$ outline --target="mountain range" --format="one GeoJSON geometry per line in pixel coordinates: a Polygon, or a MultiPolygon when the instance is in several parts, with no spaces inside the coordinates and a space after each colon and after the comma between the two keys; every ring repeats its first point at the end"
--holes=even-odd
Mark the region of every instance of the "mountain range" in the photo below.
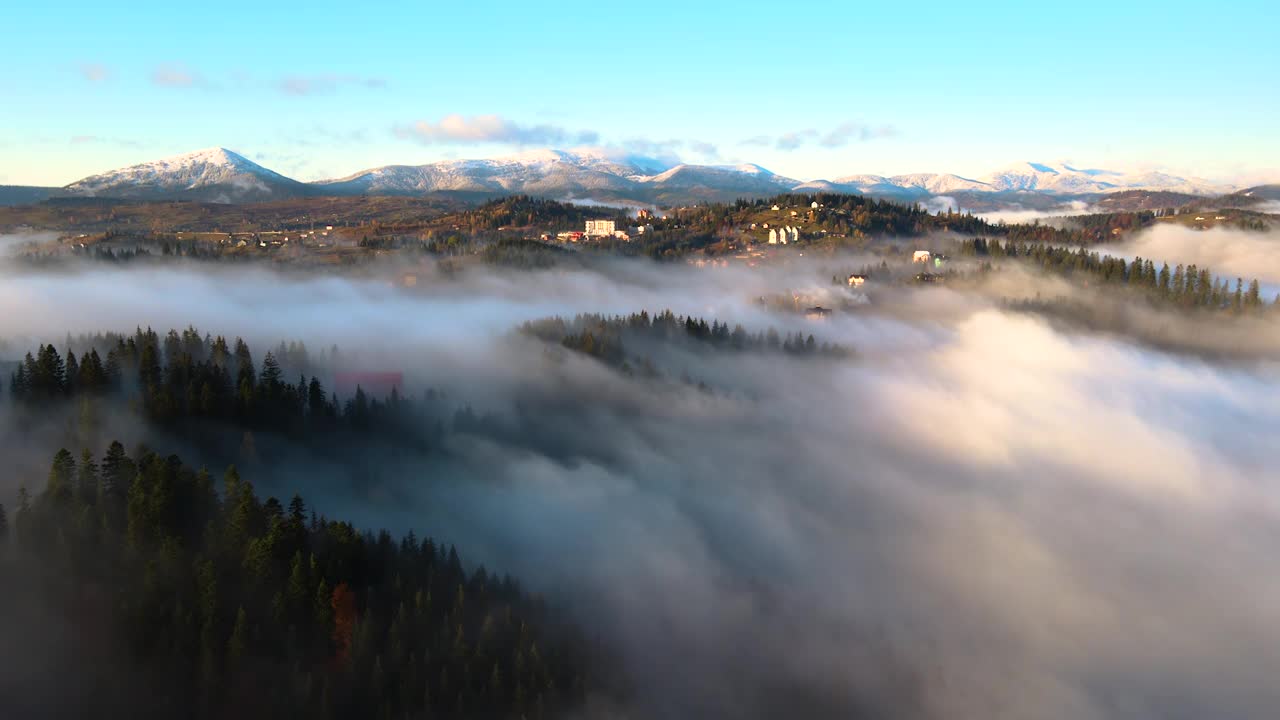
{"type": "Polygon", "coordinates": [[[421,165],[393,165],[370,169],[340,178],[301,183],[224,148],[212,148],[93,175],[60,188],[0,187],[0,204],[37,201],[47,197],[89,197],[140,200],[191,200],[232,203],[314,196],[463,194],[481,197],[520,193],[565,200],[670,205],[771,195],[786,192],[845,192],[908,201],[961,197],[966,206],[1048,206],[1133,191],[1198,198],[1243,191],[1239,188],[1155,172],[1138,174],[1029,162],[1017,164],[978,178],[932,173],[885,176],[864,174],[806,181],[785,177],[753,164],[729,165],[672,164],[654,159],[599,150],[537,150],[495,159],[447,160],[421,165]]]}

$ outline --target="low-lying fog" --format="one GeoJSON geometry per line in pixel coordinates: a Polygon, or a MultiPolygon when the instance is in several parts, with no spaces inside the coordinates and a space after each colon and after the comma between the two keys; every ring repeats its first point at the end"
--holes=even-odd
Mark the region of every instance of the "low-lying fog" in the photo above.
{"type": "MultiPolygon", "coordinates": [[[[834,293],[830,277],[862,266],[857,258],[754,271],[620,264],[602,272],[483,273],[469,270],[456,279],[427,278],[410,292],[374,280],[284,278],[245,268],[183,268],[7,274],[0,283],[0,335],[11,339],[4,361],[26,342],[84,331],[186,327],[274,344],[281,339],[358,349],[485,409],[509,413],[515,396],[540,419],[557,452],[457,437],[447,465],[396,468],[396,486],[361,492],[333,480],[250,478],[267,492],[302,492],[326,511],[371,527],[412,528],[456,542],[466,558],[516,575],[553,598],[572,590],[589,630],[617,649],[634,683],[633,706],[608,709],[619,717],[761,717],[1042,718],[1272,718],[1280,704],[1280,476],[1275,457],[1280,428],[1280,373],[1273,362],[1227,366],[1151,349],[1113,335],[1088,335],[1000,309],[999,293],[940,288],[882,293],[870,307],[819,323],[766,310],[751,299],[788,290],[834,293]],[[746,354],[675,357],[683,370],[715,391],[625,376],[580,355],[559,359],[507,334],[513,325],[546,315],[666,309],[781,331],[800,329],[856,349],[856,357],[837,360],[746,354]]],[[[37,478],[4,478],[0,499],[8,505],[18,482],[41,486],[37,478]]],[[[1220,342],[1246,342],[1228,326],[1220,342]]]]}
{"type": "Polygon", "coordinates": [[[1264,285],[1280,291],[1280,231],[1261,232],[1222,227],[1200,230],[1170,223],[1160,223],[1138,233],[1119,246],[1099,248],[1101,252],[1129,256],[1137,255],[1149,259],[1157,258],[1169,262],[1171,267],[1178,263],[1209,267],[1217,274],[1230,278],[1257,279],[1264,285]]]}

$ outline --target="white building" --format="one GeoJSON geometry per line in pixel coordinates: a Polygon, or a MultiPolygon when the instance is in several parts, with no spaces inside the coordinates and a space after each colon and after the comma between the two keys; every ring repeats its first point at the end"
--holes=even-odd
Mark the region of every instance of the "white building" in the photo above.
{"type": "Polygon", "coordinates": [[[601,236],[611,236],[617,231],[615,220],[587,220],[585,227],[585,235],[594,237],[601,236]]]}
{"type": "Polygon", "coordinates": [[[913,253],[912,263],[928,263],[931,258],[931,253],[928,251],[922,250],[918,250],[913,253]]]}
{"type": "Polygon", "coordinates": [[[866,281],[866,276],[855,274],[848,275],[847,283],[849,287],[861,287],[866,281]]]}

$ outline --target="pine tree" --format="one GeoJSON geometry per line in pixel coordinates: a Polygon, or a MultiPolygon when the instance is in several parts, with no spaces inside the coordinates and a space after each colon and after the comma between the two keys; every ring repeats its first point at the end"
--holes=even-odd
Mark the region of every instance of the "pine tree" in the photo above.
{"type": "Polygon", "coordinates": [[[135,471],[134,464],[127,455],[122,444],[116,441],[111,443],[101,465],[99,479],[99,503],[109,511],[121,508],[131,485],[135,471]]]}
{"type": "Polygon", "coordinates": [[[0,504],[0,547],[3,547],[7,543],[9,532],[8,522],[5,507],[1,502],[0,504]]]}
{"type": "Polygon", "coordinates": [[[65,371],[64,391],[69,394],[73,394],[77,391],[80,372],[80,365],[74,353],[68,348],[65,364],[65,371]]]}
{"type": "Polygon", "coordinates": [[[99,483],[98,468],[90,451],[86,448],[82,452],[75,494],[77,502],[82,505],[92,505],[96,503],[99,483]]]}
{"type": "Polygon", "coordinates": [[[62,503],[70,501],[73,495],[73,485],[76,472],[75,462],[70,452],[64,448],[56,454],[48,476],[47,487],[46,491],[55,502],[62,503]]]}
{"type": "Polygon", "coordinates": [[[297,613],[305,609],[310,595],[309,590],[309,581],[307,575],[307,567],[304,563],[301,551],[296,551],[291,564],[291,569],[288,581],[286,598],[290,614],[297,613]]]}
{"type": "Polygon", "coordinates": [[[1256,308],[1262,306],[1262,301],[1260,295],[1260,287],[1259,282],[1255,277],[1250,283],[1248,291],[1245,297],[1245,306],[1252,308],[1256,308]]]}
{"type": "Polygon", "coordinates": [[[244,607],[240,606],[237,613],[235,622],[227,646],[227,654],[228,662],[233,666],[244,656],[248,648],[249,635],[247,614],[244,607]]]}

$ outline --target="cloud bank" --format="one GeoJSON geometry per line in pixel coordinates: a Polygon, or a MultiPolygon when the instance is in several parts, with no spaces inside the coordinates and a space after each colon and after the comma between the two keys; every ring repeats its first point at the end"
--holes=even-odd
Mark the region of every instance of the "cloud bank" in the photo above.
{"type": "Polygon", "coordinates": [[[1222,227],[1200,230],[1171,223],[1160,223],[1139,233],[1123,244],[1114,248],[1118,252],[1149,258],[1163,258],[1172,265],[1178,263],[1209,267],[1220,275],[1229,277],[1256,278],[1265,283],[1280,284],[1280,230],[1261,232],[1222,227]]]}

